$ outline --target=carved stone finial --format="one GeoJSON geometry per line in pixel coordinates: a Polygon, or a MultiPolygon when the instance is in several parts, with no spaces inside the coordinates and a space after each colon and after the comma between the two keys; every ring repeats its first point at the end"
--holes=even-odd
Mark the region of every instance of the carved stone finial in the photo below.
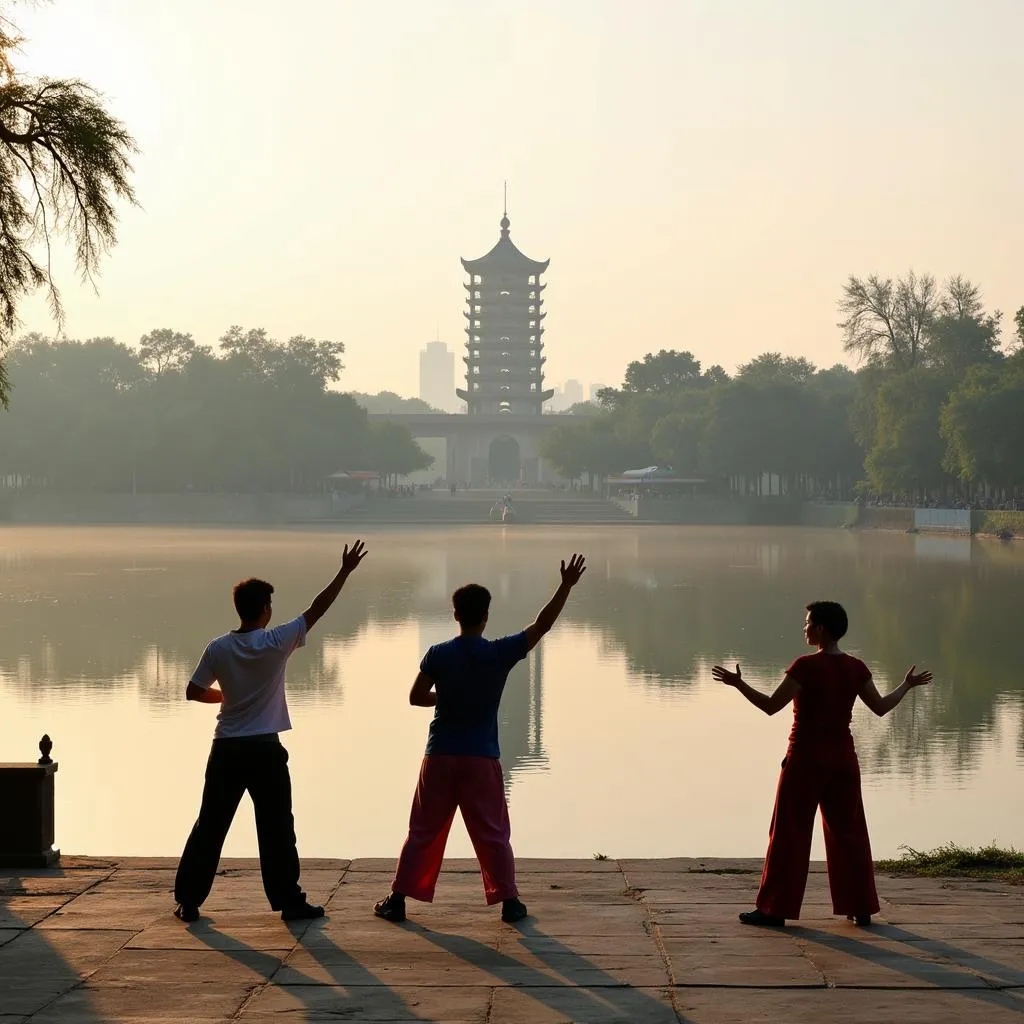
{"type": "Polygon", "coordinates": [[[53,763],[50,754],[53,745],[49,736],[44,734],[39,743],[39,749],[42,755],[38,761],[39,765],[48,765],[53,763]]]}

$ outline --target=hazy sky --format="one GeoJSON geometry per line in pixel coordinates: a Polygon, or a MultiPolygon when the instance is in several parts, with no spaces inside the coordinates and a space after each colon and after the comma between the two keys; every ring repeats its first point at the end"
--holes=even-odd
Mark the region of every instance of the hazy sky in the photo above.
{"type": "MultiPolygon", "coordinates": [[[[772,348],[830,364],[842,357],[835,302],[848,273],[962,272],[980,283],[990,304],[1009,313],[1024,303],[1018,244],[1024,233],[1024,134],[1022,128],[1024,1],[1013,0],[347,0],[53,0],[53,5],[15,11],[28,42],[20,64],[32,72],[80,76],[101,89],[141,144],[135,179],[142,209],[124,211],[120,243],[105,263],[97,297],[61,265],[70,337],[110,334],[130,343],[152,327],[171,326],[211,343],[232,323],[340,340],[347,344],[345,387],[416,393],[419,349],[435,335],[462,350],[464,294],[459,256],[478,257],[497,240],[503,180],[508,179],[512,238],[531,258],[549,258],[546,334],[549,381],[620,382],[625,363],[654,348],[677,347],[728,367],[772,348]]],[[[25,328],[49,330],[43,302],[25,306],[25,328]]]]}

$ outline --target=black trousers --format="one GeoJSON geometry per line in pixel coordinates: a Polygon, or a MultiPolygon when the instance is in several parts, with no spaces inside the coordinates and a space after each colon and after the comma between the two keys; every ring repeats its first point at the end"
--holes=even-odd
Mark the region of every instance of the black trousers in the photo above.
{"type": "Polygon", "coordinates": [[[248,790],[254,806],[262,878],[265,892],[272,908],[278,910],[305,900],[298,883],[300,868],[295,836],[287,749],[273,736],[215,739],[208,759],[201,808],[182,855],[175,878],[175,899],[182,905],[200,907],[210,894],[224,842],[243,793],[248,790]]]}

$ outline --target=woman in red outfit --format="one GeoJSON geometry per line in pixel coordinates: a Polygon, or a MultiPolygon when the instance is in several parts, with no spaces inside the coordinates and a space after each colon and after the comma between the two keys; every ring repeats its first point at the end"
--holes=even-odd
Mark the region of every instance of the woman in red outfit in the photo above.
{"type": "Polygon", "coordinates": [[[720,666],[713,667],[713,679],[735,687],[757,708],[772,716],[793,701],[794,721],[780,775],[770,830],[770,840],[754,911],[739,914],[742,923],[765,926],[783,926],[786,919],[798,919],[806,884],[815,812],[821,809],[828,875],[834,912],[866,926],[879,908],[861,790],[859,765],[850,728],[853,706],[858,696],[877,716],[884,716],[901,702],[912,688],[931,682],[930,672],[916,673],[913,665],[899,687],[884,697],[880,695],[865,663],[841,651],[838,644],[848,630],[848,617],[842,606],[834,602],[815,602],[807,606],[804,633],[807,644],[818,651],[795,660],[771,696],[752,689],[742,678],[738,664],[734,673],[720,666]]]}

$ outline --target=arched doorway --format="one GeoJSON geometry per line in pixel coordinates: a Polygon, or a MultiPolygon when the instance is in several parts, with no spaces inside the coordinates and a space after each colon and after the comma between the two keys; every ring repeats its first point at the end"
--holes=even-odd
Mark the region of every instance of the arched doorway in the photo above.
{"type": "Polygon", "coordinates": [[[515,438],[507,435],[502,435],[497,437],[491,442],[489,450],[488,467],[490,481],[495,484],[510,485],[519,481],[521,469],[520,462],[520,447],[515,438]]]}

